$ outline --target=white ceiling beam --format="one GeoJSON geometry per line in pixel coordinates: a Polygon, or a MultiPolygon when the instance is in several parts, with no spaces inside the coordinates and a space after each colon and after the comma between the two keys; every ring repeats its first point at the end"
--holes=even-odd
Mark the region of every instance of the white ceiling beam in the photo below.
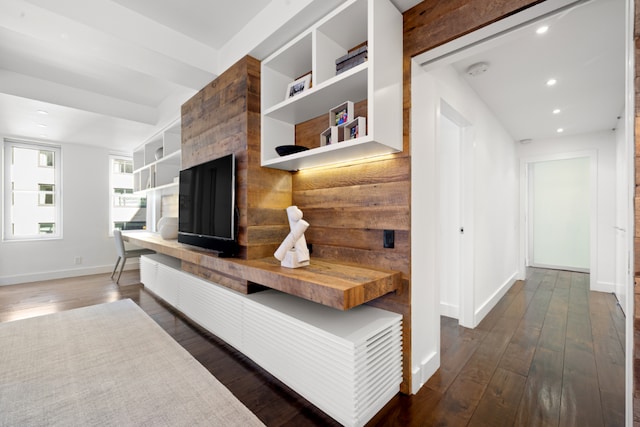
{"type": "MultiPolygon", "coordinates": [[[[135,44],[82,23],[39,7],[23,0],[3,0],[0,4],[0,25],[15,32],[22,33],[45,42],[53,49],[72,49],[91,57],[117,64],[126,64],[130,69],[192,89],[199,89],[212,79],[212,73],[140,44],[135,44]]],[[[117,30],[119,24],[112,21],[111,26],[117,30]]]]}
{"type": "Polygon", "coordinates": [[[217,57],[218,53],[215,49],[121,5],[109,0],[59,0],[55,1],[45,0],[24,0],[30,3],[57,14],[61,15],[122,40],[156,52],[207,72],[212,72],[217,69],[217,57]]]}
{"type": "Polygon", "coordinates": [[[156,109],[111,97],[45,80],[35,78],[5,70],[0,69],[0,92],[20,97],[73,108],[147,124],[156,124],[156,109]]]}

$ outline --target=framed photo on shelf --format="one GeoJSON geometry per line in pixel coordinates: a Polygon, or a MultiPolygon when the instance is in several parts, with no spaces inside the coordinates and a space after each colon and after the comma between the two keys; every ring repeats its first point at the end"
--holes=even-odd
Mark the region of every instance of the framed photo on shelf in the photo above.
{"type": "Polygon", "coordinates": [[[340,126],[331,126],[321,133],[320,138],[320,146],[324,146],[334,144],[340,142],[344,140],[344,127],[340,126]]]}
{"type": "Polygon", "coordinates": [[[348,123],[344,127],[344,139],[347,140],[355,139],[362,136],[366,135],[366,117],[357,117],[348,123]]]}
{"type": "Polygon", "coordinates": [[[311,85],[311,73],[309,73],[304,76],[297,79],[288,85],[286,93],[286,99],[290,98],[303,92],[304,91],[309,89],[311,85]]]}
{"type": "Polygon", "coordinates": [[[341,126],[352,120],[354,115],[354,105],[352,101],[347,101],[331,109],[329,113],[329,126],[341,126]]]}

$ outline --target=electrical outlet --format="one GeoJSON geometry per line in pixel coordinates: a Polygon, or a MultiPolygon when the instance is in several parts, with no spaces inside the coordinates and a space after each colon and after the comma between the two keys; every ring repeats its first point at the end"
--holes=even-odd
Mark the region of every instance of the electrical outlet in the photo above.
{"type": "Polygon", "coordinates": [[[82,264],[83,260],[82,257],[78,256],[74,258],[75,265],[79,265],[82,264]]]}

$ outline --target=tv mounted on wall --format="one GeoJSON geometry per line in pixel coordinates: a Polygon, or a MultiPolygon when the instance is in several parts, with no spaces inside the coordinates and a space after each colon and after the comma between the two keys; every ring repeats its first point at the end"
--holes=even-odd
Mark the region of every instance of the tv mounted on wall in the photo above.
{"type": "Polygon", "coordinates": [[[233,256],[237,254],[237,224],[235,201],[235,159],[233,153],[180,171],[179,188],[179,208],[178,241],[184,243],[220,252],[219,256],[233,256]]]}

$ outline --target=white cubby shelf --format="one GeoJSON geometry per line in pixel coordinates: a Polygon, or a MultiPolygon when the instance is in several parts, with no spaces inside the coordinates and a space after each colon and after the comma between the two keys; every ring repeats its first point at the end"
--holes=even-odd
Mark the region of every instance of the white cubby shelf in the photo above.
{"type": "Polygon", "coordinates": [[[402,15],[389,0],[349,0],[301,34],[262,61],[261,84],[261,166],[287,170],[295,170],[345,162],[402,151],[402,15]],[[334,107],[348,101],[356,103],[367,99],[366,123],[368,128],[366,136],[281,157],[275,151],[276,146],[296,144],[295,125],[326,114],[334,107]],[[364,43],[368,45],[368,60],[336,76],[335,60],[364,43]],[[286,98],[286,89],[289,84],[310,71],[312,75],[312,87],[290,98],[286,98]]]}

